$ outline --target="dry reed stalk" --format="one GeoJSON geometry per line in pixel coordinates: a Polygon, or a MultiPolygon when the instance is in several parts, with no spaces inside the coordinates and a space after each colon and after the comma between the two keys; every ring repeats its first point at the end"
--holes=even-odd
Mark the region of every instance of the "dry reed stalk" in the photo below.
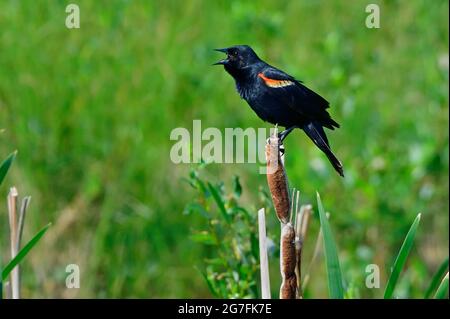
{"type": "MultiPolygon", "coordinates": [[[[29,196],[23,198],[20,209],[18,211],[18,192],[16,188],[12,187],[7,197],[10,232],[10,239],[11,259],[15,258],[20,250],[24,224],[26,214],[31,197],[29,196]]],[[[7,286],[5,283],[5,290],[10,298],[15,299],[20,299],[20,269],[18,264],[11,272],[10,281],[7,286]]]]}
{"type": "Polygon", "coordinates": [[[301,232],[302,222],[304,214],[304,206],[299,207],[299,193],[297,190],[296,197],[296,201],[294,213],[295,217],[295,244],[296,264],[295,271],[297,279],[297,298],[302,298],[301,281],[301,275],[302,277],[301,268],[301,260],[302,254],[303,240],[301,236],[301,232]]]}
{"type": "Polygon", "coordinates": [[[17,236],[17,251],[21,250],[20,249],[23,232],[23,228],[24,226],[26,213],[31,199],[31,196],[27,196],[23,198],[21,206],[19,213],[18,227],[17,236]]]}
{"type": "Polygon", "coordinates": [[[281,223],[285,224],[289,222],[290,218],[290,204],[287,178],[282,160],[280,154],[280,145],[277,133],[277,129],[273,132],[266,145],[267,177],[268,185],[270,190],[272,199],[277,216],[281,223]]]}
{"type": "Polygon", "coordinates": [[[310,216],[312,215],[312,206],[308,204],[304,206],[304,212],[302,217],[301,226],[302,226],[301,229],[300,234],[303,241],[306,239],[307,229],[308,229],[310,216]]]}
{"type": "Polygon", "coordinates": [[[295,299],[297,294],[297,280],[295,272],[296,264],[295,239],[295,232],[294,228],[291,223],[283,225],[281,233],[280,246],[280,267],[282,279],[282,283],[280,289],[280,299],[295,299]]]}
{"type": "Polygon", "coordinates": [[[311,214],[312,210],[312,205],[303,205],[298,209],[299,202],[298,204],[299,193],[297,192],[296,208],[295,233],[296,234],[295,239],[296,263],[297,262],[295,270],[297,278],[297,298],[301,299],[303,297],[302,284],[301,280],[302,276],[301,268],[302,264],[301,262],[302,258],[302,251],[309,223],[309,218],[311,214]]]}
{"type": "MultiPolygon", "coordinates": [[[[10,241],[11,259],[14,259],[18,252],[18,230],[17,211],[18,193],[16,187],[11,187],[7,197],[9,222],[10,230],[10,241]]],[[[12,299],[20,299],[19,276],[19,266],[16,266],[11,272],[10,281],[11,293],[12,299]]]]}
{"type": "Polygon", "coordinates": [[[258,211],[259,242],[260,260],[261,289],[262,299],[271,299],[270,285],[269,272],[268,258],[267,249],[267,243],[265,215],[264,207],[258,211]]]}

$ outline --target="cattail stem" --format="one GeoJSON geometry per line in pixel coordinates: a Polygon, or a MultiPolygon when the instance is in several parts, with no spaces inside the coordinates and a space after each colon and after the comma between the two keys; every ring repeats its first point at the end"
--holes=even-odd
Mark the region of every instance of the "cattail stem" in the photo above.
{"type": "Polygon", "coordinates": [[[259,242],[260,262],[261,285],[261,289],[262,299],[271,299],[270,285],[269,272],[268,258],[267,249],[267,243],[265,215],[264,207],[258,211],[259,242]]]}
{"type": "MultiPolygon", "coordinates": [[[[280,143],[277,132],[277,127],[268,140],[266,145],[267,179],[269,188],[276,214],[281,226],[280,251],[280,270],[282,279],[282,283],[280,289],[280,299],[289,299],[302,298],[301,265],[302,251],[311,213],[311,205],[299,206],[300,192],[293,189],[291,198],[289,198],[289,192],[288,181],[284,166],[284,158],[281,154],[280,149],[280,143]],[[291,223],[294,218],[295,228],[291,223]]],[[[261,259],[261,265],[264,260],[261,259]]]]}
{"type": "Polygon", "coordinates": [[[280,143],[277,130],[276,128],[274,132],[270,137],[266,145],[267,177],[268,184],[277,217],[281,225],[280,252],[280,269],[282,280],[280,291],[280,299],[295,299],[297,292],[297,280],[295,271],[296,265],[295,238],[295,230],[290,221],[290,217],[291,201],[289,197],[289,191],[288,182],[282,158],[280,152],[280,143]]]}

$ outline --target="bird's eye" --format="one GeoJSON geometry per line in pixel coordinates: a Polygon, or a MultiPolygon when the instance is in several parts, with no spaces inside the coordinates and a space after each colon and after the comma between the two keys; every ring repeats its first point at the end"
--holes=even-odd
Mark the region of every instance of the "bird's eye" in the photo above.
{"type": "Polygon", "coordinates": [[[232,53],[233,56],[237,56],[238,54],[237,50],[233,50],[232,53]]]}

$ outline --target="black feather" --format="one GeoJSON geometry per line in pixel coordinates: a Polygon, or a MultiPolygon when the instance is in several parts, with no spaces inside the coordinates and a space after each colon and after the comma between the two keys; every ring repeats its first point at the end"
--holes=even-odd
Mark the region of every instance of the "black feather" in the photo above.
{"type": "Polygon", "coordinates": [[[333,153],[329,147],[329,144],[325,134],[322,128],[318,129],[318,125],[313,123],[309,123],[302,128],[305,132],[321,151],[325,153],[327,157],[335,169],[340,175],[340,176],[344,177],[344,173],[342,164],[333,153]]]}

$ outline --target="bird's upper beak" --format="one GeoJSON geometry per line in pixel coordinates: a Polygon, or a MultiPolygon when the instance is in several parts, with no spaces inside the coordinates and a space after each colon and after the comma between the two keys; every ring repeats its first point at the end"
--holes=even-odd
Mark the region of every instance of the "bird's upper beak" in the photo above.
{"type": "MultiPolygon", "coordinates": [[[[228,57],[226,58],[221,60],[213,64],[214,65],[224,65],[228,63],[229,61],[228,57]]],[[[228,52],[228,49],[227,48],[223,48],[221,49],[213,49],[216,51],[226,53],[228,52]]]]}

